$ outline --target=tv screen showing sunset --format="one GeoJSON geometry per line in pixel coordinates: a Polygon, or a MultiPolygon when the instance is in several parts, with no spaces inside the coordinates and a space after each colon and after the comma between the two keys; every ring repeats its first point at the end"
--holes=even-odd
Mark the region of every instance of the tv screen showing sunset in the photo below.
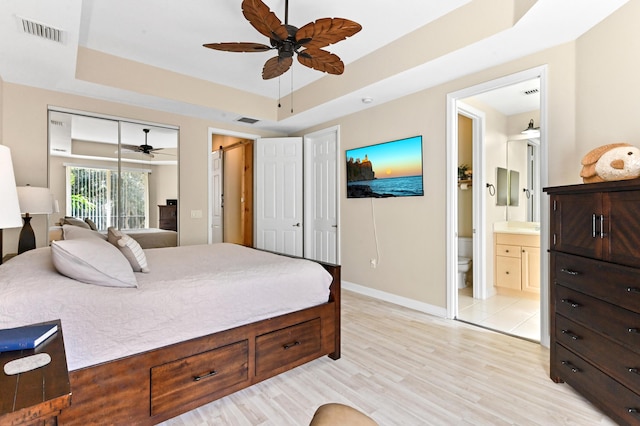
{"type": "Polygon", "coordinates": [[[346,151],[347,180],[347,198],[378,198],[408,196],[424,196],[422,173],[422,136],[413,137],[357,148],[346,151]]]}

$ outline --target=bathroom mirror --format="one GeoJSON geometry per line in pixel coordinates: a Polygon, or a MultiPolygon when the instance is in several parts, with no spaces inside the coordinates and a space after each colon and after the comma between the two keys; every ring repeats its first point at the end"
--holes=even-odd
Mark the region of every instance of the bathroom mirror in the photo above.
{"type": "Polygon", "coordinates": [[[515,207],[519,205],[519,195],[520,191],[519,182],[519,172],[514,170],[510,170],[509,173],[508,185],[509,189],[509,196],[507,202],[508,206],[513,206],[515,207]]]}
{"type": "Polygon", "coordinates": [[[91,220],[100,232],[112,226],[123,230],[160,228],[159,206],[167,204],[167,200],[178,200],[178,128],[167,125],[137,121],[124,118],[103,116],[82,112],[51,108],[49,112],[49,184],[58,210],[49,218],[52,226],[65,216],[91,220]]]}
{"type": "Polygon", "coordinates": [[[507,169],[500,167],[496,167],[496,183],[497,181],[496,190],[496,206],[508,206],[508,196],[509,192],[508,185],[508,176],[507,169]]]}

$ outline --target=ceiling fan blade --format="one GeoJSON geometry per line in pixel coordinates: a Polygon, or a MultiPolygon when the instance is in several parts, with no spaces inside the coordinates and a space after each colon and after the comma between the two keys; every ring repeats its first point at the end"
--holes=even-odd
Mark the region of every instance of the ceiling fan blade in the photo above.
{"type": "Polygon", "coordinates": [[[243,0],[242,5],[243,14],[255,29],[270,39],[285,40],[287,39],[289,35],[287,30],[278,17],[260,0],[243,0]]]}
{"type": "Polygon", "coordinates": [[[326,72],[330,74],[341,75],[344,71],[344,64],[338,56],[324,50],[318,49],[305,49],[298,54],[298,60],[301,64],[319,71],[326,72]]]}
{"type": "Polygon", "coordinates": [[[121,150],[127,150],[133,152],[138,152],[140,151],[140,147],[138,145],[122,144],[121,145],[121,150]]]}
{"type": "Polygon", "coordinates": [[[214,43],[204,44],[203,46],[211,49],[223,51],[236,52],[260,52],[267,51],[272,49],[273,47],[258,43],[246,42],[230,42],[228,43],[214,43]]]}
{"type": "Polygon", "coordinates": [[[350,20],[342,18],[323,18],[315,21],[304,26],[298,30],[295,37],[297,43],[308,49],[319,49],[343,40],[359,32],[363,27],[359,24],[350,20]]]}
{"type": "Polygon", "coordinates": [[[265,64],[263,68],[262,76],[264,80],[274,78],[279,76],[286,72],[291,66],[293,61],[292,57],[281,58],[277,55],[276,57],[269,59],[265,64]]]}

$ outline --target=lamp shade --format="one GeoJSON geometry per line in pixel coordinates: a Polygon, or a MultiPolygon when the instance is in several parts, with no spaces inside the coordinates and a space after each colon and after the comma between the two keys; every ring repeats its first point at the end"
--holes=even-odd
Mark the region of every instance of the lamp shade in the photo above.
{"type": "Polygon", "coordinates": [[[48,188],[27,186],[17,187],[20,210],[21,213],[27,213],[31,215],[38,214],[50,214],[53,210],[53,206],[51,194],[48,188]]]}
{"type": "Polygon", "coordinates": [[[6,146],[0,144],[0,229],[13,228],[22,226],[22,220],[20,215],[20,211],[14,174],[11,157],[10,149],[6,146]]]}

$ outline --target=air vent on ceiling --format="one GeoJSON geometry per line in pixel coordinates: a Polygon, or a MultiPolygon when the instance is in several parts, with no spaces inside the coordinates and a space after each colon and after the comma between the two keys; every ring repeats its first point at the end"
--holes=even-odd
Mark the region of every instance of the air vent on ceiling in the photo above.
{"type": "Polygon", "coordinates": [[[57,127],[64,127],[64,122],[57,120],[50,120],[50,124],[57,127]]]}
{"type": "Polygon", "coordinates": [[[236,120],[236,121],[249,124],[253,124],[259,121],[258,119],[255,119],[247,117],[241,117],[236,120]]]}
{"type": "Polygon", "coordinates": [[[531,95],[535,94],[539,92],[539,89],[535,88],[533,89],[532,89],[524,91],[524,94],[527,95],[531,95]]]}
{"type": "Polygon", "coordinates": [[[63,31],[59,29],[43,24],[32,21],[24,18],[18,17],[19,24],[24,32],[25,33],[56,42],[63,43],[63,31]]]}

